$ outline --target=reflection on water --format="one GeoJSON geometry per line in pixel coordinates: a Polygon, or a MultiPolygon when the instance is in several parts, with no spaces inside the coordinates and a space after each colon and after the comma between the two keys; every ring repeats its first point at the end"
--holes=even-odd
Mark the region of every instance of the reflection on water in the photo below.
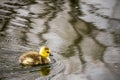
{"type": "Polygon", "coordinates": [[[50,74],[50,67],[44,67],[40,68],[40,76],[45,76],[50,74]]]}
{"type": "Polygon", "coordinates": [[[119,19],[115,19],[114,16],[115,14],[119,15],[119,11],[113,9],[113,7],[117,9],[119,8],[119,4],[115,4],[117,0],[111,0],[106,2],[106,0],[97,1],[93,0],[55,0],[15,0],[17,1],[11,0],[5,0],[0,2],[0,59],[0,79],[7,80],[12,80],[16,79],[23,80],[79,80],[77,79],[86,80],[119,80],[119,75],[118,71],[120,70],[119,62],[120,58],[119,51],[119,44],[115,44],[119,42],[119,28],[119,19]],[[18,58],[23,52],[31,50],[38,51],[41,45],[48,45],[52,51],[53,57],[53,63],[48,67],[39,67],[21,68],[18,62],[18,58]],[[114,26],[118,26],[115,29],[114,26]]]}

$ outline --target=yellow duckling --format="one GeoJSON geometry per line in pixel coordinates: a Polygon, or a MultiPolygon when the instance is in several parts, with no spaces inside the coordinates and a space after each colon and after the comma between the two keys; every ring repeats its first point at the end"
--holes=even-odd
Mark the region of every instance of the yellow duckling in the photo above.
{"type": "Polygon", "coordinates": [[[43,46],[43,48],[42,46],[40,50],[38,54],[38,52],[30,51],[26,53],[25,53],[19,57],[19,62],[23,65],[30,65],[30,66],[34,65],[45,64],[50,63],[50,61],[51,61],[49,57],[51,52],[49,48],[47,46],[43,46]]]}

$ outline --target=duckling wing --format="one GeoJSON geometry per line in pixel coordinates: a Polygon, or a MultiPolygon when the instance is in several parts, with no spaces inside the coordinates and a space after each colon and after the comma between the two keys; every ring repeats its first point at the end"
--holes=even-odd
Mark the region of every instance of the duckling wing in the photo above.
{"type": "Polygon", "coordinates": [[[21,56],[20,55],[19,61],[21,64],[26,65],[35,65],[40,64],[41,60],[40,62],[39,54],[36,52],[31,51],[29,52],[28,52],[24,54],[21,56]]]}

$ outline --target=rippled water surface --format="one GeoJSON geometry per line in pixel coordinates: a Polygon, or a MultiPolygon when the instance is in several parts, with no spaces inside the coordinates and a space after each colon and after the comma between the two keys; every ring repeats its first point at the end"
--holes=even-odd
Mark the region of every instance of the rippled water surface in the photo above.
{"type": "Polygon", "coordinates": [[[120,5],[119,0],[1,0],[0,5],[0,80],[120,80],[120,5]],[[25,52],[30,50],[39,51],[39,48],[43,45],[47,45],[51,49],[53,56],[51,57],[52,61],[50,65],[43,65],[31,67],[28,66],[24,67],[19,64],[18,60],[19,56],[25,52]]]}

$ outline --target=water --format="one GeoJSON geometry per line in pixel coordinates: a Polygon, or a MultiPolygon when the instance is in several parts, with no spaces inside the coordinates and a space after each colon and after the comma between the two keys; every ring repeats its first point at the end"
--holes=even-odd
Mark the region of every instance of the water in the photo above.
{"type": "Polygon", "coordinates": [[[62,80],[79,80],[77,79],[84,80],[120,80],[120,57],[119,50],[120,52],[119,43],[119,20],[120,22],[119,13],[119,8],[120,6],[117,0],[96,0],[98,1],[92,0],[54,0],[15,0],[17,1],[11,0],[5,0],[0,2],[0,56],[0,79],[5,80],[62,80]],[[22,67],[18,62],[19,57],[22,53],[30,50],[39,51],[39,48],[43,45],[48,45],[52,51],[53,56],[52,57],[52,63],[49,65],[44,65],[32,67],[22,67]]]}

